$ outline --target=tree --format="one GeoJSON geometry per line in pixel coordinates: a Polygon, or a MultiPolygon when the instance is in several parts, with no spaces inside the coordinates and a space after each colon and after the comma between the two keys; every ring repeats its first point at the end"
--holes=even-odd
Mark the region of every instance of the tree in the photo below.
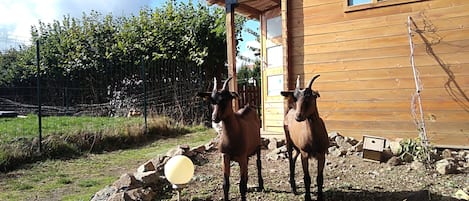
{"type": "MultiPolygon", "coordinates": [[[[36,76],[35,41],[40,41],[41,69],[41,76],[45,80],[41,83],[47,88],[58,88],[58,86],[81,88],[85,91],[82,99],[91,99],[95,102],[107,101],[109,92],[105,88],[119,89],[120,82],[126,78],[133,77],[140,74],[141,61],[148,62],[168,59],[194,63],[204,68],[208,79],[214,76],[220,77],[228,71],[225,66],[227,58],[226,45],[225,11],[221,8],[209,7],[200,3],[196,5],[191,2],[187,3],[178,3],[173,0],[168,0],[162,8],[142,8],[139,14],[126,17],[115,18],[110,14],[104,15],[94,10],[88,14],[84,13],[80,19],[67,15],[61,20],[56,20],[51,23],[40,22],[38,26],[33,26],[31,32],[33,45],[10,55],[11,59],[6,59],[2,56],[0,71],[2,78],[0,82],[1,86],[11,84],[15,79],[19,85],[27,86],[36,76]],[[10,65],[3,65],[6,61],[10,65]]],[[[239,38],[245,18],[237,16],[236,21],[237,38],[239,38]]],[[[61,93],[61,91],[49,91],[50,96],[61,93]]]]}

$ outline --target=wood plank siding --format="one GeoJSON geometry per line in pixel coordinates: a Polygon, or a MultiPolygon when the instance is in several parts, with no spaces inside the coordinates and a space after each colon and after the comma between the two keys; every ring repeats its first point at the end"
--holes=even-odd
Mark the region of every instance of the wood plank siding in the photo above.
{"type": "MultiPolygon", "coordinates": [[[[389,138],[418,138],[418,132],[411,113],[411,104],[412,96],[415,92],[415,85],[410,58],[410,51],[407,24],[408,15],[416,22],[412,27],[415,46],[415,63],[420,73],[420,79],[423,86],[421,93],[428,138],[433,145],[469,147],[469,0],[437,0],[415,1],[393,5],[355,10],[348,7],[347,0],[296,0],[288,2],[288,54],[284,54],[284,61],[288,63],[287,87],[293,90],[296,76],[301,74],[301,86],[305,85],[314,74],[321,74],[320,78],[315,82],[313,88],[319,91],[321,96],[318,100],[318,107],[329,131],[337,131],[344,135],[361,139],[363,135],[371,135],[389,138]]],[[[265,106],[266,125],[282,124],[283,111],[265,106]]]]}

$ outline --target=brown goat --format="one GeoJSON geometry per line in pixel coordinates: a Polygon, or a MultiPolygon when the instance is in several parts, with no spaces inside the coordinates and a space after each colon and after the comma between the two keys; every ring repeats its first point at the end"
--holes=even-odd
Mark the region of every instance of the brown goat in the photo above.
{"type": "Polygon", "coordinates": [[[318,173],[316,180],[318,188],[318,200],[324,200],[322,189],[323,187],[323,171],[325,163],[325,155],[327,152],[329,145],[328,136],[324,122],[319,116],[316,101],[319,96],[318,92],[311,89],[311,87],[315,79],[319,77],[319,75],[317,75],[312,78],[305,89],[300,89],[299,82],[299,75],[296,84],[296,89],[293,91],[282,91],[281,94],[286,97],[288,97],[291,104],[288,111],[285,116],[284,123],[284,128],[286,140],[289,159],[290,175],[290,183],[293,193],[297,194],[295,180],[295,163],[299,154],[301,154],[301,160],[304,174],[305,194],[305,200],[311,200],[310,190],[311,180],[309,173],[309,158],[313,157],[317,159],[318,163],[317,167],[318,173]],[[291,153],[294,148],[296,151],[294,157],[291,153]]]}
{"type": "Polygon", "coordinates": [[[248,106],[244,107],[235,113],[232,107],[232,100],[239,95],[235,92],[230,92],[228,89],[227,84],[232,78],[230,77],[224,82],[223,87],[220,91],[217,91],[217,82],[215,77],[214,82],[214,87],[212,92],[197,93],[198,97],[199,96],[208,98],[213,106],[212,121],[216,123],[222,122],[222,126],[218,148],[222,156],[222,166],[224,177],[223,185],[224,195],[224,200],[228,200],[229,198],[228,194],[230,186],[229,178],[230,174],[230,161],[235,161],[239,163],[240,167],[240,180],[239,187],[242,200],[246,200],[248,173],[248,157],[257,154],[257,163],[259,190],[263,190],[263,181],[261,173],[261,168],[260,149],[261,145],[260,134],[260,122],[256,110],[248,106]]]}

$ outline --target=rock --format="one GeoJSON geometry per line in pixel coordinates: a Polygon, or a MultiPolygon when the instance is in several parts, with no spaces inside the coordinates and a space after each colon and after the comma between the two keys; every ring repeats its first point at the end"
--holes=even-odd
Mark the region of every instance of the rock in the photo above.
{"type": "Polygon", "coordinates": [[[412,157],[414,156],[408,153],[402,153],[404,154],[400,154],[402,155],[400,156],[403,162],[407,162],[408,163],[412,162],[414,157],[412,157]]]}
{"type": "Polygon", "coordinates": [[[185,152],[186,152],[190,150],[190,146],[186,144],[182,145],[180,145],[177,147],[181,149],[185,152]]]}
{"type": "Polygon", "coordinates": [[[188,151],[184,151],[184,155],[190,158],[194,157],[199,154],[195,152],[190,150],[188,151]]]}
{"type": "Polygon", "coordinates": [[[457,171],[457,167],[454,161],[455,160],[451,158],[448,158],[444,159],[437,161],[435,165],[438,172],[443,175],[456,173],[457,171]]]}
{"type": "Polygon", "coordinates": [[[269,142],[270,144],[270,140],[266,138],[261,137],[261,143],[262,149],[267,149],[268,147],[269,142]]]}
{"type": "Polygon", "coordinates": [[[159,178],[159,174],[155,171],[147,171],[149,172],[144,172],[142,173],[138,172],[134,175],[136,180],[137,180],[143,183],[143,186],[150,186],[153,184],[159,183],[158,182],[159,178]]]}
{"type": "Polygon", "coordinates": [[[391,151],[394,156],[399,156],[402,152],[402,147],[399,141],[390,141],[389,143],[389,147],[391,151]]]}
{"type": "Polygon", "coordinates": [[[448,149],[444,149],[442,152],[441,157],[442,155],[443,159],[450,158],[452,158],[452,151],[448,149]]]}
{"type": "Polygon", "coordinates": [[[162,171],[164,168],[164,166],[166,163],[170,158],[170,157],[163,155],[158,155],[158,156],[152,159],[151,160],[153,164],[156,171],[162,171]]]}
{"type": "Polygon", "coordinates": [[[271,153],[266,154],[266,157],[271,160],[275,160],[284,159],[286,158],[286,155],[287,149],[285,144],[284,146],[282,146],[278,148],[277,148],[270,152],[271,153]]]}
{"type": "Polygon", "coordinates": [[[459,189],[455,194],[454,197],[461,200],[469,200],[469,195],[463,190],[459,189]]]}
{"type": "Polygon", "coordinates": [[[116,188],[118,190],[127,190],[137,188],[142,186],[141,183],[142,182],[137,181],[133,174],[127,173],[122,175],[121,175],[119,179],[118,180],[114,182],[112,186],[116,188]]]}
{"type": "Polygon", "coordinates": [[[136,188],[138,189],[133,189],[126,192],[125,193],[131,200],[146,201],[151,201],[155,199],[156,193],[149,188],[136,188]]]}
{"type": "Polygon", "coordinates": [[[337,147],[336,146],[332,146],[328,148],[328,153],[331,153],[337,149],[337,147]]]}
{"type": "Polygon", "coordinates": [[[400,158],[396,156],[394,156],[390,158],[387,162],[388,165],[393,166],[397,166],[402,164],[402,162],[400,158]]]}
{"type": "Polygon", "coordinates": [[[353,141],[349,139],[351,138],[346,137],[338,136],[335,137],[335,142],[339,148],[343,149],[344,150],[348,150],[352,148],[354,146],[352,145],[353,141]]]}
{"type": "Polygon", "coordinates": [[[339,157],[345,155],[347,152],[347,150],[343,150],[342,148],[338,148],[336,149],[330,153],[332,156],[339,157]]]}
{"type": "Polygon", "coordinates": [[[393,154],[392,152],[389,148],[385,148],[382,153],[382,160],[384,161],[388,161],[392,156],[393,158],[393,154]]]}
{"type": "Polygon", "coordinates": [[[120,193],[116,193],[110,196],[107,201],[132,201],[132,200],[128,195],[123,192],[118,192],[120,193]]]}
{"type": "Polygon", "coordinates": [[[422,162],[416,161],[414,161],[410,164],[412,169],[417,171],[420,172],[424,172],[426,170],[425,166],[422,162]]]}
{"type": "Polygon", "coordinates": [[[107,187],[102,189],[96,193],[95,193],[91,199],[91,201],[105,201],[109,199],[109,197],[117,192],[117,188],[113,186],[109,186],[107,187]]]}
{"type": "Polygon", "coordinates": [[[358,152],[362,152],[363,150],[363,141],[360,141],[358,142],[354,145],[353,146],[351,149],[351,151],[358,152]]]}
{"type": "Polygon", "coordinates": [[[328,136],[330,140],[335,140],[336,137],[341,135],[336,131],[332,131],[328,133],[328,136]]]}
{"type": "Polygon", "coordinates": [[[269,142],[267,147],[269,150],[273,150],[278,148],[278,140],[275,138],[269,138],[269,142]]]}
{"type": "Polygon", "coordinates": [[[216,142],[212,141],[208,142],[208,143],[203,146],[205,146],[205,150],[208,151],[212,151],[216,150],[216,142]]]}
{"type": "Polygon", "coordinates": [[[273,161],[278,160],[280,159],[280,158],[279,154],[275,154],[271,152],[271,153],[266,154],[266,158],[269,160],[275,160],[273,161]]]}
{"type": "Polygon", "coordinates": [[[206,151],[206,147],[205,145],[201,145],[196,147],[195,147],[190,150],[191,151],[197,153],[204,153],[206,151]]]}
{"type": "Polygon", "coordinates": [[[355,139],[352,137],[346,137],[345,140],[346,138],[346,142],[353,146],[357,144],[359,141],[355,139]]]}
{"type": "Polygon", "coordinates": [[[338,135],[336,136],[335,136],[334,140],[339,147],[344,141],[345,143],[345,138],[343,136],[339,135],[338,135]]]}
{"type": "Polygon", "coordinates": [[[137,172],[141,172],[154,171],[155,169],[155,167],[152,161],[150,161],[152,160],[148,161],[141,165],[137,168],[137,172]]]}
{"type": "Polygon", "coordinates": [[[166,153],[166,157],[167,156],[171,158],[177,155],[182,155],[184,154],[184,150],[179,147],[177,148],[175,148],[170,150],[166,153]]]}

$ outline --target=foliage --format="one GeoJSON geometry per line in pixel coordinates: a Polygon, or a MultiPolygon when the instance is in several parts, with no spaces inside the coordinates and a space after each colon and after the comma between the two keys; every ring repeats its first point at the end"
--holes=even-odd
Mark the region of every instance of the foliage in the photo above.
{"type": "MultiPolygon", "coordinates": [[[[0,55],[0,87],[27,87],[34,86],[36,82],[36,41],[39,41],[40,51],[42,88],[51,89],[46,93],[53,97],[64,92],[60,90],[54,91],[50,88],[66,85],[88,89],[85,99],[90,99],[95,103],[100,103],[108,101],[110,92],[97,89],[106,87],[113,89],[120,88],[119,83],[126,79],[132,79],[140,74],[139,67],[143,59],[145,62],[163,59],[169,59],[194,63],[205,68],[207,77],[220,76],[226,72],[225,64],[226,60],[226,35],[224,10],[216,7],[209,7],[200,3],[196,5],[192,3],[178,3],[173,0],[168,0],[162,8],[142,8],[139,14],[126,17],[115,17],[110,14],[104,15],[96,11],[86,14],[79,18],[64,16],[62,20],[56,20],[51,23],[40,22],[38,26],[33,26],[31,32],[33,45],[17,51],[13,50],[0,55]]],[[[236,19],[238,39],[243,23],[247,20],[239,15],[236,19]]]]}
{"type": "Polygon", "coordinates": [[[254,79],[256,80],[257,86],[260,86],[261,75],[260,68],[260,62],[258,59],[254,64],[252,68],[251,68],[248,66],[243,66],[238,70],[237,75],[238,83],[241,84],[247,84],[249,79],[253,78],[254,79]]]}
{"type": "Polygon", "coordinates": [[[422,162],[429,163],[429,153],[430,149],[429,147],[425,147],[421,142],[420,138],[415,138],[417,139],[405,139],[400,142],[400,143],[402,150],[400,156],[400,157],[403,161],[416,160],[422,162]]]}

